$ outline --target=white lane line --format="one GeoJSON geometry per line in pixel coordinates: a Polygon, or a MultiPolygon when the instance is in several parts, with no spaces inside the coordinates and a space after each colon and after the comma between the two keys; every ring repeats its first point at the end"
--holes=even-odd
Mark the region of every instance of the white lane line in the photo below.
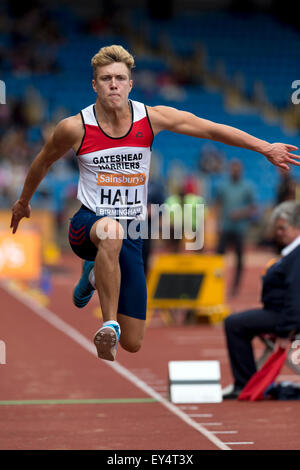
{"type": "Polygon", "coordinates": [[[179,408],[181,408],[183,410],[197,410],[198,408],[198,406],[179,406],[179,408]]]}
{"type": "Polygon", "coordinates": [[[203,423],[199,423],[197,424],[208,426],[208,425],[211,426],[219,426],[223,425],[223,423],[213,422],[207,422],[203,423]]]}
{"type": "MultiPolygon", "coordinates": [[[[155,399],[172,413],[200,433],[220,449],[225,450],[232,450],[201,424],[194,421],[180,409],[156,392],[153,388],[141,380],[129,370],[117,362],[102,361],[102,363],[110,367],[116,372],[155,399]]],[[[7,283],[2,281],[0,284],[6,291],[22,303],[30,308],[33,312],[70,338],[72,339],[95,357],[97,357],[96,352],[95,345],[77,330],[70,325],[50,310],[38,304],[31,298],[22,293],[11,288],[7,283]]],[[[208,423],[202,423],[205,425],[208,423]]]]}
{"type": "Polygon", "coordinates": [[[253,442],[227,442],[223,444],[230,445],[252,445],[255,443],[253,442]]]}
{"type": "Polygon", "coordinates": [[[133,368],[130,370],[134,373],[138,373],[137,372],[145,374],[148,374],[154,377],[156,377],[156,375],[148,368],[133,368]]]}
{"type": "Polygon", "coordinates": [[[213,414],[192,414],[188,413],[188,415],[192,418],[202,418],[200,417],[207,418],[212,418],[213,416],[213,414]]]}

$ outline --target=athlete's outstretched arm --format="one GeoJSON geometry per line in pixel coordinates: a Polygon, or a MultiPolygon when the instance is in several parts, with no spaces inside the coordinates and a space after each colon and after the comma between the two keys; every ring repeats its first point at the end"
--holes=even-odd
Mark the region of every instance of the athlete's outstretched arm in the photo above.
{"type": "Polygon", "coordinates": [[[47,173],[52,164],[60,158],[73,146],[76,141],[76,123],[74,127],[74,117],[63,120],[59,122],[51,136],[40,152],[33,161],[28,171],[20,197],[15,203],[12,208],[12,215],[10,227],[13,229],[13,233],[15,233],[18,227],[20,220],[24,217],[30,217],[30,207],[29,203],[35,191],[47,173]]]}
{"type": "Polygon", "coordinates": [[[221,142],[230,145],[249,149],[260,153],[267,157],[270,162],[283,169],[289,170],[289,163],[300,166],[300,162],[294,159],[300,157],[289,152],[299,150],[296,146],[280,143],[272,143],[259,139],[236,128],[199,118],[193,114],[188,112],[165,106],[156,106],[148,109],[154,135],[163,130],[167,130],[178,133],[221,142]]]}

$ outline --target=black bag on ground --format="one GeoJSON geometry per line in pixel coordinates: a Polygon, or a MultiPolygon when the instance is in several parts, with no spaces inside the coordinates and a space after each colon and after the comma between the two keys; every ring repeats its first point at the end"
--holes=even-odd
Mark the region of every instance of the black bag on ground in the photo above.
{"type": "Polygon", "coordinates": [[[300,400],[300,384],[295,383],[286,381],[285,382],[281,382],[276,384],[274,383],[270,385],[267,389],[265,393],[265,397],[268,399],[287,400],[300,400]]]}

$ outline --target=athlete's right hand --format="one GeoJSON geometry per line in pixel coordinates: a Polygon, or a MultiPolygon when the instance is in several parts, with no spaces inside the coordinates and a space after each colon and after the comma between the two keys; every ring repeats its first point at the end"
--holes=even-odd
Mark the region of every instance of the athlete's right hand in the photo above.
{"type": "Polygon", "coordinates": [[[13,235],[17,230],[20,220],[24,217],[29,218],[30,216],[31,208],[29,204],[25,205],[19,200],[17,200],[13,206],[12,209],[12,215],[10,227],[10,228],[14,229],[12,231],[13,235]]]}

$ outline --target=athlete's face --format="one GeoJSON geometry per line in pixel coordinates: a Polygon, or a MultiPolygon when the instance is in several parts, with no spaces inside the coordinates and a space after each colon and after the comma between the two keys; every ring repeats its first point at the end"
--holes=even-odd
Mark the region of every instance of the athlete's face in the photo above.
{"type": "Polygon", "coordinates": [[[275,236],[278,243],[283,246],[286,246],[293,242],[300,234],[300,229],[296,227],[294,227],[288,224],[286,220],[281,218],[277,218],[274,228],[275,230],[275,236]]]}
{"type": "Polygon", "coordinates": [[[102,103],[107,107],[118,109],[127,106],[128,96],[132,88],[132,81],[130,78],[128,68],[124,63],[118,62],[114,62],[114,63],[104,66],[97,67],[97,71],[95,79],[92,82],[94,91],[96,92],[101,103],[102,103]]]}

